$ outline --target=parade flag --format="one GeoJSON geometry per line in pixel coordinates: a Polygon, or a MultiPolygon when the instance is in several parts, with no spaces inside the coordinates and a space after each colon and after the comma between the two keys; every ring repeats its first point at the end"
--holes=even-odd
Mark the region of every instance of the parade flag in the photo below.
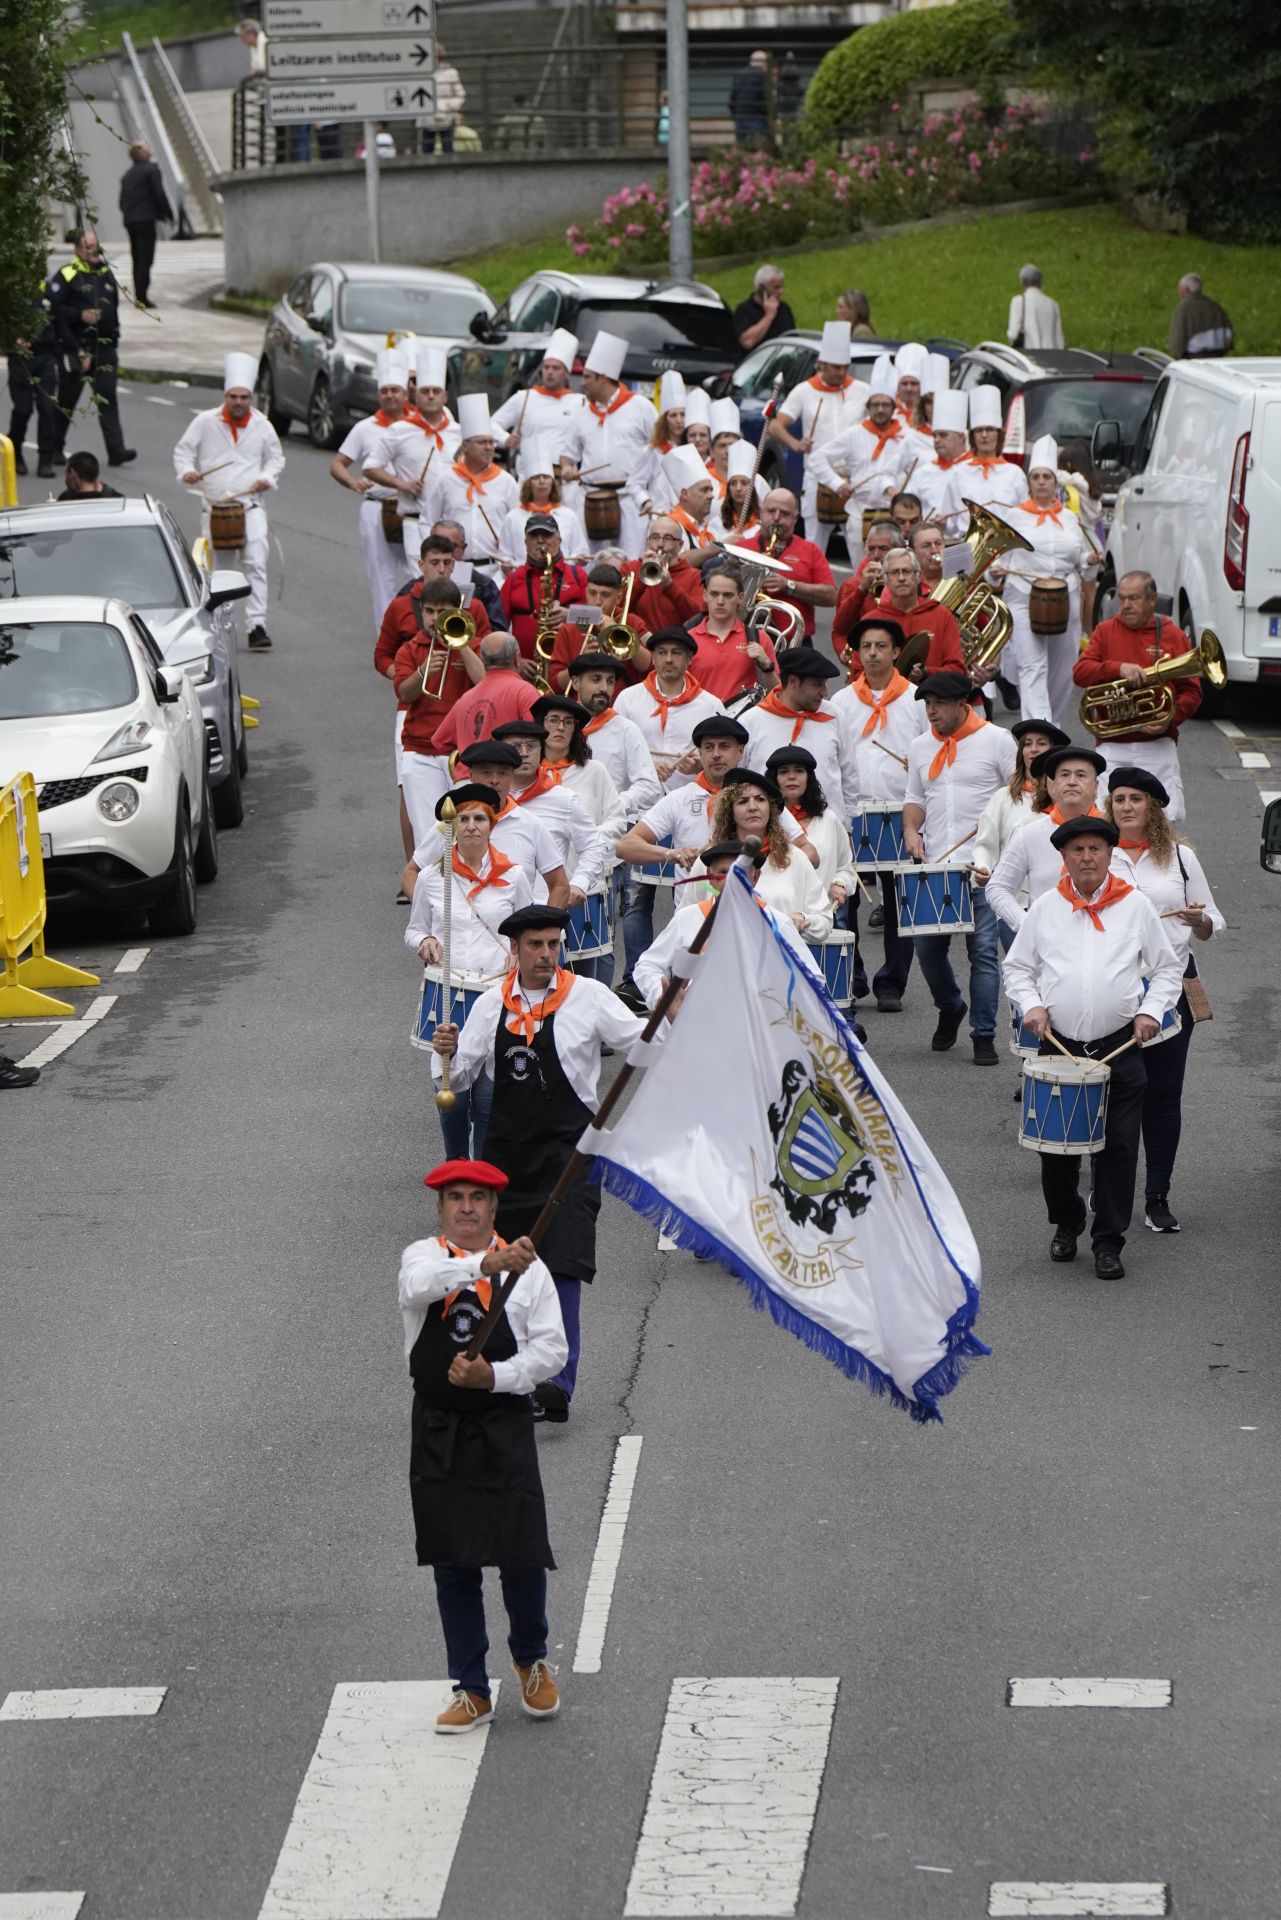
{"type": "Polygon", "coordinates": [[[587,1130],[580,1148],[596,1155],[605,1187],[697,1253],[717,1259],[744,1281],[756,1304],[817,1352],[923,1421],[940,1419],[936,1401],[953,1388],[970,1358],[989,1351],[972,1331],[979,1309],[979,1255],[962,1207],[923,1137],[834,1004],[816,970],[806,969],[756,902],[741,862],[727,876],[707,945],[690,963],[691,982],[668,1040],[646,1052],[649,1063],[620,1121],[606,1131],[587,1130]]]}

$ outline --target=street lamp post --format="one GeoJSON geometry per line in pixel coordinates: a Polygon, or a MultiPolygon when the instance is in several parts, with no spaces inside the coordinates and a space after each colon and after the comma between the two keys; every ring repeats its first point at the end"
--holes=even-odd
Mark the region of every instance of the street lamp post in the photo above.
{"type": "Polygon", "coordinates": [[[687,0],[667,0],[667,83],[669,132],[668,149],[669,271],[672,280],[691,280],[694,272],[691,207],[689,117],[689,81],[687,0]]]}

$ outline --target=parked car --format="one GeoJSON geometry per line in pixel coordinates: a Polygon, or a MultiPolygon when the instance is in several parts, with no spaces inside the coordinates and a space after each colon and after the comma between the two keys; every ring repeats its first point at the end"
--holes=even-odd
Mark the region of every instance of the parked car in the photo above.
{"type": "Polygon", "coordinates": [[[250,586],[242,573],[229,569],[206,573],[196,564],[168,507],[152,496],[113,499],[85,496],[79,500],[0,511],[0,599],[65,593],[68,587],[91,584],[98,594],[125,602],[141,614],[167,662],[185,662],[195,681],[206,732],[208,776],[219,828],[235,828],[244,819],[242,780],[249,767],[241,704],[234,602],[249,595],[250,586]]]}
{"type": "Polygon", "coordinates": [[[1156,349],[1140,348],[1129,354],[1102,354],[1082,349],[1028,352],[997,342],[982,342],[957,356],[952,384],[965,392],[979,385],[995,385],[1001,393],[1004,410],[1004,453],[1022,465],[1033,442],[1043,434],[1052,434],[1059,446],[1061,466],[1083,474],[1091,494],[1110,508],[1110,496],[1132,468],[1135,443],[1156,383],[1169,357],[1156,349]],[[1091,448],[1094,429],[1103,418],[1117,421],[1121,430],[1111,458],[1103,465],[1096,464],[1091,448]]]}
{"type": "Polygon", "coordinates": [[[646,392],[666,369],[678,369],[690,383],[701,384],[731,371],[740,354],[729,307],[712,287],[696,282],[652,282],[628,277],[542,271],[522,282],[491,317],[479,316],[472,326],[473,344],[458,348],[449,356],[452,391],[487,391],[493,407],[535,377],[551,331],[561,327],[574,331],[580,347],[572,372],[579,376],[597,332],[604,331],[626,339],[629,344],[622,377],[626,383],[646,392]]]}
{"type": "MultiPolygon", "coordinates": [[[[1204,628],[1213,630],[1223,649],[1230,683],[1281,683],[1281,357],[1174,361],[1164,370],[1137,438],[1132,475],[1118,491],[1101,584],[1106,595],[1125,571],[1140,568],[1153,574],[1164,604],[1196,645],[1204,628]]],[[[1117,438],[1118,425],[1106,421],[1096,428],[1096,444],[1104,455],[1117,438]]],[[[1225,693],[1204,683],[1203,713],[1221,712],[1225,693]]]]}
{"type": "MultiPolygon", "coordinates": [[[[145,911],[155,935],[190,934],[197,924],[196,882],[214,879],[218,865],[217,835],[205,766],[205,730],[188,669],[164,658],[144,620],[120,600],[63,595],[0,601],[0,783],[28,770],[36,781],[47,894],[50,905],[145,911]]],[[[203,657],[193,648],[192,666],[203,657]]]]}
{"type": "Polygon", "coordinates": [[[1281,873],[1281,799],[1274,799],[1265,807],[1260,846],[1260,862],[1262,869],[1270,873],[1281,873]]]}
{"type": "Polygon", "coordinates": [[[283,436],[294,421],[303,422],[314,446],[336,447],[354,422],[376,410],[375,355],[400,335],[448,349],[467,337],[474,318],[493,314],[494,304],[485,289],[471,278],[442,270],[321,262],[299,273],[267,321],[256,394],[257,404],[283,436]]]}

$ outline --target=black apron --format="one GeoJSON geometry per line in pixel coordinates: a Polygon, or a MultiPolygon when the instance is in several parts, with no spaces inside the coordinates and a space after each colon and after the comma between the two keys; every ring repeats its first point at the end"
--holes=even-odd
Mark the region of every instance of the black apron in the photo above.
{"type": "MultiPolygon", "coordinates": [[[[574,1092],[563,1071],[553,1037],[555,1013],[540,1021],[532,1046],[508,1030],[505,1011],[500,1016],[495,1043],[493,1107],[485,1138],[486,1158],[508,1175],[509,1186],[500,1193],[496,1229],[509,1242],[530,1230],[593,1114],[574,1092]]],[[[596,1269],[596,1222],[601,1202],[598,1180],[582,1175],[575,1181],[539,1247],[539,1256],[555,1276],[591,1282],[596,1269]]]]}
{"type": "MultiPolygon", "coordinates": [[[[485,1311],[475,1291],[463,1288],[445,1313],[442,1303],[432,1303],[409,1359],[415,1387],[412,1421],[410,1476],[418,1565],[555,1567],[548,1538],[530,1397],[454,1386],[447,1380],[450,1363],[467,1346],[485,1311]]],[[[504,1310],[487,1343],[484,1356],[492,1362],[512,1358],[517,1345],[504,1310]]]]}

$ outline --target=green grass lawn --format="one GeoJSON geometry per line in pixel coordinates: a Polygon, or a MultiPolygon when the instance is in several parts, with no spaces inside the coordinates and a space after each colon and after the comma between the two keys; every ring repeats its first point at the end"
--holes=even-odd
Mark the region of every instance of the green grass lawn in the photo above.
{"type": "Polygon", "coordinates": [[[234,0],[124,0],[124,4],[95,4],[90,0],[80,24],[69,34],[67,44],[72,59],[85,59],[120,47],[122,33],[128,30],[136,46],[146,46],[154,36],[166,40],[234,27],[236,15],[234,0]]]}
{"type": "MultiPolygon", "coordinates": [[[[801,326],[814,327],[832,315],[837,292],[853,285],[869,294],[874,326],[886,337],[954,336],[965,340],[1002,339],[1019,266],[1032,260],[1043,269],[1046,289],[1060,302],[1068,345],[1125,352],[1140,344],[1164,348],[1180,274],[1195,269],[1233,317],[1239,353],[1281,354],[1281,311],[1270,291],[1281,277],[1281,247],[1230,247],[1138,229],[1113,207],[1100,206],[1059,212],[985,217],[962,224],[784,260],[786,295],[801,326]]],[[[498,301],[537,266],[577,266],[559,234],[449,264],[478,278],[498,301]]],[[[703,274],[733,306],[750,290],[754,267],[703,274]]]]}

